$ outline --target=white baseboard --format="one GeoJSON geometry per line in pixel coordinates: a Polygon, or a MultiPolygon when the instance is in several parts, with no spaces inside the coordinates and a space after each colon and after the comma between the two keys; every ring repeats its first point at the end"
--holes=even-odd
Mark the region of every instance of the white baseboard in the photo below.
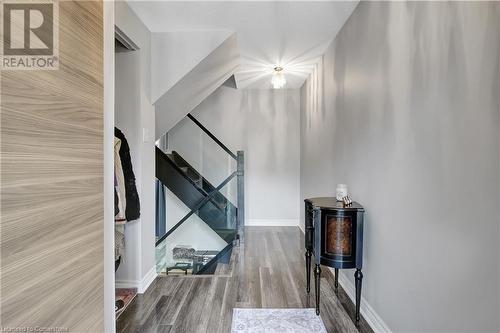
{"type": "Polygon", "coordinates": [[[245,224],[245,226],[299,226],[299,219],[246,219],[245,224]]]}
{"type": "MultiPolygon", "coordinates": [[[[368,302],[362,297],[360,309],[360,312],[369,325],[375,333],[393,333],[390,329],[380,316],[379,316],[368,302]]],[[[355,288],[353,283],[343,274],[339,274],[339,283],[353,303],[355,304],[355,288]]],[[[334,270],[330,268],[332,271],[334,270]]]]}
{"type": "Polygon", "coordinates": [[[153,266],[143,278],[140,283],[140,285],[138,288],[138,292],[139,294],[143,294],[148,288],[150,285],[155,279],[157,277],[156,266],[153,266]]]}
{"type": "Polygon", "coordinates": [[[115,288],[133,288],[138,289],[140,282],[136,280],[116,280],[115,283],[115,288]]]}
{"type": "Polygon", "coordinates": [[[156,268],[155,266],[151,268],[141,280],[117,280],[115,283],[115,288],[135,288],[139,294],[143,294],[154,280],[157,276],[156,268]]]}

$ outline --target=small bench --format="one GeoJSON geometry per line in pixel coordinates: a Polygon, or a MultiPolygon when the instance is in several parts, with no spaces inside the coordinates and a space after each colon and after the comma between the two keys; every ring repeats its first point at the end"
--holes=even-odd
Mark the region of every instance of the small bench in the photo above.
{"type": "Polygon", "coordinates": [[[177,269],[183,271],[184,271],[185,275],[187,275],[188,270],[192,268],[192,264],[188,263],[177,263],[173,266],[170,266],[166,268],[166,273],[168,276],[169,271],[177,269]]]}

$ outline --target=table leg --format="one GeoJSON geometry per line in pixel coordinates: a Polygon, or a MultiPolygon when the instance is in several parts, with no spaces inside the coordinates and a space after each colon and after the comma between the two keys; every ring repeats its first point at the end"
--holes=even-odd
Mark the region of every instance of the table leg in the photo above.
{"type": "Polygon", "coordinates": [[[314,274],[315,272],[315,282],[316,310],[316,314],[319,315],[320,313],[320,286],[321,270],[320,265],[316,264],[314,274]]]}
{"type": "Polygon", "coordinates": [[[361,269],[356,269],[356,271],[354,275],[355,279],[356,299],[356,322],[359,322],[360,318],[360,309],[361,295],[362,283],[363,275],[361,269]]]}
{"type": "Polygon", "coordinates": [[[307,284],[306,289],[307,293],[310,293],[311,267],[311,257],[312,255],[310,250],[306,250],[305,256],[306,258],[306,286],[307,284]]]}
{"type": "Polygon", "coordinates": [[[335,293],[338,293],[338,281],[339,269],[337,268],[334,269],[335,273],[334,280],[335,293]]]}

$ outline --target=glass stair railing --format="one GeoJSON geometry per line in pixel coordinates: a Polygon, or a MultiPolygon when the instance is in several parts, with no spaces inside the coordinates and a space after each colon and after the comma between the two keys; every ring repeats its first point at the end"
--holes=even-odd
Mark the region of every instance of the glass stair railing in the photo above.
{"type": "Polygon", "coordinates": [[[214,274],[227,271],[234,244],[241,242],[243,233],[243,152],[234,154],[217,139],[193,117],[189,115],[185,122],[181,123],[182,128],[169,134],[169,141],[180,144],[170,144],[171,150],[156,148],[156,178],[176,197],[169,200],[182,202],[176,203],[176,208],[182,206],[189,211],[176,222],[170,221],[163,235],[157,235],[156,250],[157,270],[159,274],[214,274]],[[228,169],[234,170],[225,178],[220,175],[228,169]],[[208,176],[202,175],[201,170],[205,170],[208,176]],[[189,163],[184,156],[190,156],[189,163]],[[214,187],[214,183],[220,184],[214,187]]]}

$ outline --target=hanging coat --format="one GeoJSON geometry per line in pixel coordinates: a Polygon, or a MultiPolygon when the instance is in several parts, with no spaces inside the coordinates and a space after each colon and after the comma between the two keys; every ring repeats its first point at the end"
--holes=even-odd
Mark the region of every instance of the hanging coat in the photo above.
{"type": "Polygon", "coordinates": [[[138,219],[140,216],[140,204],[136,186],[135,181],[135,176],[133,172],[132,164],[130,154],[129,146],[125,137],[123,133],[119,129],[115,127],[115,137],[121,140],[121,144],[119,152],[122,165],[123,172],[125,184],[125,199],[126,203],[125,212],[126,221],[130,221],[138,219]]]}
{"type": "Polygon", "coordinates": [[[125,183],[122,164],[121,159],[119,153],[121,146],[121,140],[115,137],[114,154],[115,178],[114,176],[115,184],[115,201],[115,205],[118,209],[118,213],[115,214],[115,222],[120,223],[125,223],[126,221],[125,211],[126,207],[126,198],[125,183]]]}

